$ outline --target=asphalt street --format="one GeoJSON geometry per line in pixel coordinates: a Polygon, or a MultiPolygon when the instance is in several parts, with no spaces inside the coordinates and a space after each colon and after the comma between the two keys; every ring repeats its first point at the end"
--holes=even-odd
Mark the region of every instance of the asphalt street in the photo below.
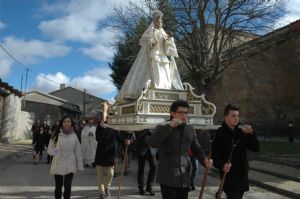
{"type": "MultiPolygon", "coordinates": [[[[47,198],[48,199],[53,198],[54,186],[54,179],[49,172],[51,166],[45,163],[45,154],[43,162],[37,165],[33,165],[32,152],[28,147],[22,151],[0,160],[0,198],[3,199],[47,198]]],[[[72,194],[72,198],[80,198],[84,199],[93,198],[99,198],[96,183],[96,171],[92,168],[86,168],[84,172],[76,174],[73,181],[72,194]]],[[[121,188],[121,198],[126,199],[136,199],[140,198],[149,199],[156,199],[161,198],[159,186],[156,182],[153,188],[155,192],[155,196],[142,196],[138,195],[138,191],[136,183],[137,163],[134,159],[130,166],[129,174],[123,177],[123,180],[121,188]]],[[[286,197],[270,192],[258,187],[252,186],[250,191],[246,193],[244,199],[264,198],[281,199],[286,197]]],[[[219,183],[218,177],[214,173],[210,173],[203,198],[208,199],[213,199],[219,183]]],[[[194,199],[198,198],[199,192],[199,185],[201,181],[203,169],[202,168],[197,171],[196,182],[197,190],[189,193],[189,198],[194,199]]],[[[118,186],[119,178],[115,177],[111,186],[112,194],[112,199],[117,198],[118,194],[118,186]]],[[[121,161],[117,167],[119,171],[121,167],[121,161]]]]}

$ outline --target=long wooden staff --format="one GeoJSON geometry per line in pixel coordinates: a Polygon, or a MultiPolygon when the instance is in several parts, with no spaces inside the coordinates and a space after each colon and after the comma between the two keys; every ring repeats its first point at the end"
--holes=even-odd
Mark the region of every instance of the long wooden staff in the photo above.
{"type": "MultiPolygon", "coordinates": [[[[199,195],[199,199],[202,199],[204,191],[204,190],[206,183],[208,174],[209,168],[206,167],[204,172],[202,181],[201,186],[200,194],[199,195]]],[[[209,141],[209,150],[208,159],[212,158],[211,157],[212,151],[212,142],[214,141],[214,137],[215,133],[212,133],[211,137],[209,141]]]]}
{"type": "MultiPolygon", "coordinates": [[[[220,183],[216,198],[219,199],[221,199],[221,197],[223,190],[224,183],[228,172],[224,172],[223,175],[222,179],[220,183]]],[[[232,143],[232,149],[229,157],[227,163],[230,164],[231,162],[231,161],[233,154],[234,149],[238,143],[240,141],[238,140],[237,139],[235,143],[232,143]]]]}
{"type": "Polygon", "coordinates": [[[125,146],[125,151],[123,165],[121,173],[121,176],[119,178],[119,182],[118,195],[118,199],[120,199],[121,190],[121,186],[123,178],[123,176],[125,169],[126,164],[128,156],[128,145],[125,146]]]}

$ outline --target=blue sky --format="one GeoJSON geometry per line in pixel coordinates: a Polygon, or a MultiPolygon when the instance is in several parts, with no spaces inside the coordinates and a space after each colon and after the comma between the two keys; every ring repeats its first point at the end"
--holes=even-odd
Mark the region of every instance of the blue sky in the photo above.
{"type": "MultiPolygon", "coordinates": [[[[113,99],[117,92],[109,76],[111,72],[108,65],[112,58],[114,51],[111,44],[116,32],[102,25],[113,13],[112,9],[113,5],[122,5],[124,0],[72,0],[68,1],[64,0],[0,0],[0,44],[25,66],[36,73],[29,72],[27,90],[37,90],[45,92],[50,92],[59,88],[59,83],[63,83],[67,85],[81,89],[86,88],[89,93],[105,99],[113,99]]],[[[17,89],[21,90],[21,78],[25,73],[25,68],[18,64],[0,48],[0,78],[17,89]]],[[[276,27],[280,27],[300,18],[300,0],[288,0],[286,8],[287,14],[276,23],[276,27]]],[[[139,3],[146,1],[144,0],[134,0],[139,3]]],[[[25,82],[23,79],[23,92],[25,82]]]]}

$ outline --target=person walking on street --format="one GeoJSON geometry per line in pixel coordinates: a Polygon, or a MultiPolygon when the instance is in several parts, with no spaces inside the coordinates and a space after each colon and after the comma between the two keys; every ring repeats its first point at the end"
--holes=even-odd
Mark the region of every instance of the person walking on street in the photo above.
{"type": "Polygon", "coordinates": [[[43,126],[40,126],[37,132],[34,134],[32,144],[34,148],[35,152],[34,159],[34,164],[38,164],[41,160],[42,159],[43,151],[45,150],[46,142],[46,134],[44,130],[43,126]]]}
{"type": "Polygon", "coordinates": [[[228,199],[242,199],[244,192],[249,190],[248,173],[249,168],[249,164],[247,158],[247,149],[255,152],[259,152],[259,144],[255,133],[250,125],[241,125],[239,122],[239,108],[230,104],[225,107],[224,114],[224,121],[221,126],[217,131],[214,140],[212,144],[212,156],[214,163],[214,167],[218,169],[221,179],[226,172],[224,185],[224,191],[228,199]]]}
{"type": "Polygon", "coordinates": [[[95,160],[95,162],[97,173],[98,188],[100,195],[100,199],[104,199],[106,197],[111,195],[109,188],[111,184],[111,183],[114,173],[115,153],[116,155],[115,147],[117,142],[124,142],[126,146],[130,144],[130,140],[126,139],[124,141],[117,131],[108,127],[106,122],[104,122],[97,126],[96,134],[97,146],[95,160]]]}
{"type": "Polygon", "coordinates": [[[149,195],[154,196],[155,194],[152,189],[152,184],[153,186],[156,170],[156,157],[157,149],[155,148],[150,147],[148,143],[149,138],[152,134],[149,129],[145,129],[143,130],[135,133],[136,141],[136,152],[138,160],[138,173],[137,178],[139,193],[141,195],[145,195],[145,191],[149,193],[149,195]],[[145,187],[144,180],[144,174],[145,164],[146,160],[148,163],[150,168],[149,169],[146,186],[146,188],[144,191],[144,185],[145,187]]]}
{"type": "MultiPolygon", "coordinates": [[[[45,144],[46,148],[45,146],[46,150],[48,146],[51,138],[52,136],[52,132],[53,132],[50,127],[47,123],[46,119],[43,124],[44,131],[45,135],[45,139],[46,143],[45,142],[46,146],[45,144]]],[[[47,164],[51,164],[50,163],[52,159],[50,155],[48,153],[47,156],[47,164]]]]}
{"type": "Polygon", "coordinates": [[[158,147],[159,155],[159,161],[157,171],[157,180],[160,184],[162,197],[164,199],[188,199],[188,190],[191,182],[190,169],[190,162],[188,153],[188,149],[191,148],[195,157],[199,160],[201,164],[208,168],[212,168],[212,159],[208,159],[204,153],[196,137],[195,131],[192,126],[187,124],[189,109],[189,105],[187,101],[182,100],[178,100],[173,102],[170,108],[170,115],[171,113],[170,121],[165,124],[159,125],[155,128],[155,131],[149,139],[149,145],[152,147],[158,147]]]}
{"type": "Polygon", "coordinates": [[[57,129],[53,134],[49,143],[48,150],[49,155],[53,156],[53,160],[51,165],[50,174],[54,175],[55,181],[55,199],[61,199],[62,193],[62,188],[64,185],[64,199],[70,199],[71,195],[71,190],[72,182],[74,174],[78,171],[84,171],[83,165],[83,161],[81,153],[81,146],[78,138],[74,130],[74,123],[70,116],[65,116],[61,120],[57,129]]]}

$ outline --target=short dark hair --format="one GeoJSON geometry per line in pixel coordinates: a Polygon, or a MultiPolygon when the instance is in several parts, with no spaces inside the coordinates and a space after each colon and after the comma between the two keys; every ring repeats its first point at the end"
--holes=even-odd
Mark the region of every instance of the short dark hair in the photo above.
{"type": "Polygon", "coordinates": [[[170,112],[176,112],[178,107],[184,107],[189,109],[189,105],[187,101],[183,100],[177,100],[173,102],[170,107],[170,112]]]}
{"type": "Polygon", "coordinates": [[[224,116],[227,116],[231,110],[235,111],[239,111],[239,108],[238,107],[231,104],[230,104],[226,105],[226,106],[224,110],[224,116]]]}

